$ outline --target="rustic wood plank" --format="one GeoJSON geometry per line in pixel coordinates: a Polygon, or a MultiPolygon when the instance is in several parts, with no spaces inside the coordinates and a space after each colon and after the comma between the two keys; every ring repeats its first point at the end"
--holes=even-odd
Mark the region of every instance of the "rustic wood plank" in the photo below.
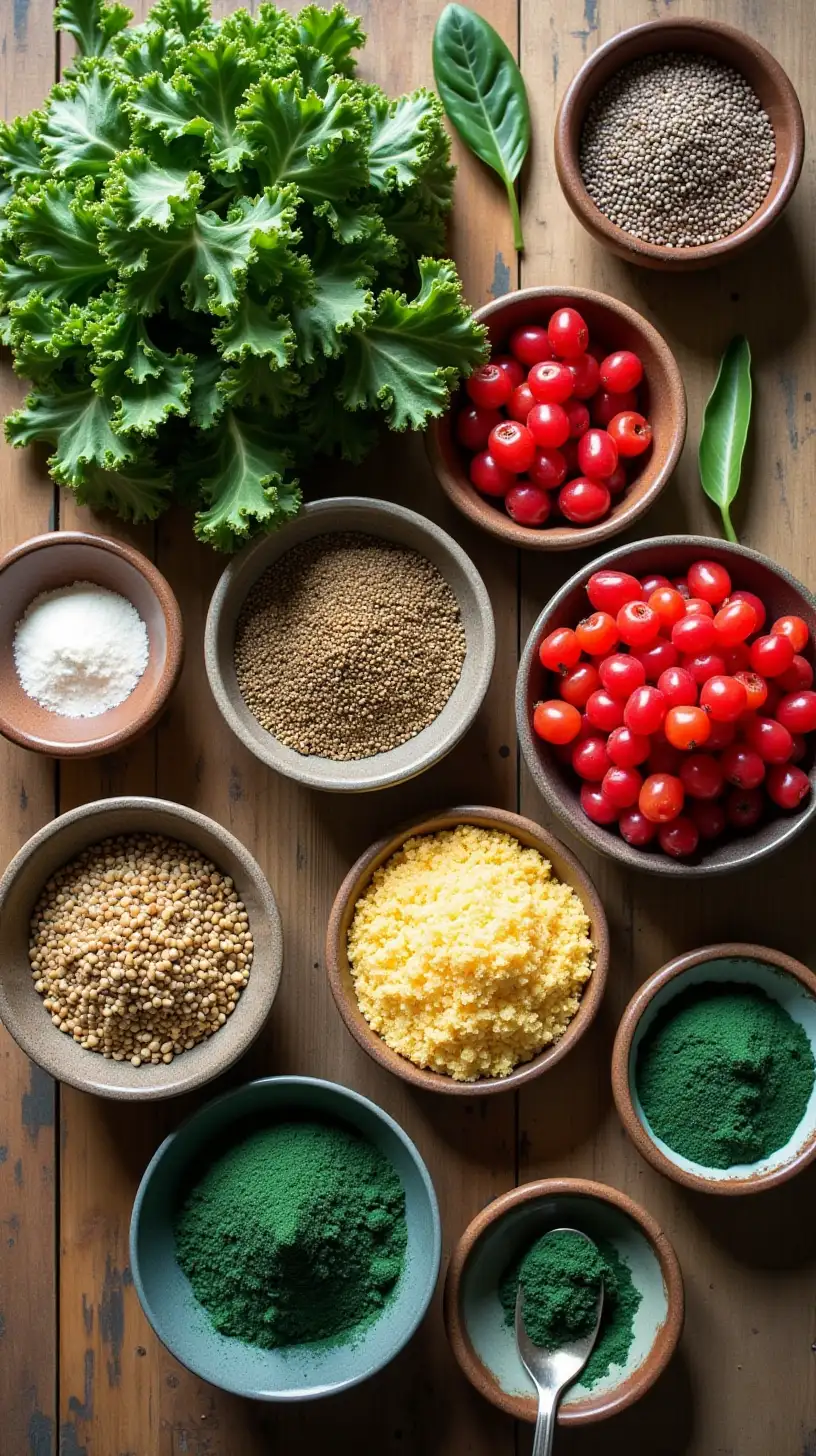
{"type": "MultiPolygon", "coordinates": [[[[51,1456],[55,1449],[56,1393],[56,1092],[52,1080],[27,1060],[5,1030],[0,1028],[0,1359],[0,1409],[3,1413],[3,1446],[19,1456],[51,1456]]],[[[54,76],[55,43],[48,0],[19,0],[0,9],[0,102],[4,119],[26,111],[44,93],[54,76]]],[[[54,810],[54,770],[51,762],[0,740],[0,775],[6,791],[0,831],[0,860],[4,866],[27,838],[50,818],[54,810]]],[[[49,529],[54,495],[41,460],[26,452],[13,450],[2,441],[3,488],[0,497],[0,545],[3,552],[28,537],[49,529]]],[[[0,413],[5,414],[21,403],[25,386],[5,367],[0,378],[0,413]]]]}
{"type": "MultiPolygon", "coordinates": [[[[608,1428],[613,1449],[709,1456],[716,1452],[753,1456],[810,1451],[813,1436],[814,1372],[812,1314],[799,1292],[815,1261],[800,1218],[813,1193],[814,1180],[806,1176],[776,1195],[736,1202],[687,1196],[644,1164],[626,1140],[611,1104],[608,1071],[611,1042],[620,1012],[637,985],[664,961],[684,949],[732,937],[774,944],[811,963],[816,949],[807,897],[812,838],[762,868],[716,884],[668,885],[646,875],[625,875],[573,841],[604,897],[613,931],[612,973],[600,1027],[551,1079],[521,1096],[522,1180],[557,1173],[599,1177],[632,1194],[659,1218],[675,1243],[686,1277],[689,1317],[679,1356],[657,1390],[608,1428]],[[761,1396],[773,1370],[774,1396],[768,1405],[761,1396]]],[[[816,351],[807,320],[814,293],[812,163],[784,221],[766,241],[732,266],[697,275],[665,275],[631,267],[594,245],[565,206],[552,166],[550,142],[557,103],[588,50],[648,14],[632,0],[557,0],[548,15],[532,0],[521,0],[522,55],[540,148],[526,191],[523,283],[562,282],[592,286],[630,301],[662,330],[677,353],[689,396],[689,440],[675,483],[634,533],[643,538],[676,530],[718,535],[717,519],[700,493],[695,462],[701,412],[721,350],[734,331],[746,331],[754,350],[757,399],[751,456],[737,518],[741,539],[813,582],[813,535],[808,526],[814,451],[813,393],[816,351]]],[[[739,25],[772,48],[800,91],[809,124],[813,122],[813,11],[800,0],[770,8],[744,0],[691,0],[682,11],[739,25]]],[[[540,557],[523,560],[523,634],[551,593],[585,558],[579,554],[541,569],[540,557]]],[[[597,1432],[590,1429],[561,1439],[566,1456],[583,1456],[596,1448],[597,1432]]],[[[547,812],[525,773],[521,803],[532,816],[547,821],[547,812]]],[[[672,14],[675,7],[657,0],[651,14],[672,14]]]]}

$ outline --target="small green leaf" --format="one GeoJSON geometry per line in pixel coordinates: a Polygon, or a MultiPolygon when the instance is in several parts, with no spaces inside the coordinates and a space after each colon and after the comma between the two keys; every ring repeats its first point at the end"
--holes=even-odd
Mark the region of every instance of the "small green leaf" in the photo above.
{"type": "Polygon", "coordinates": [[[737,335],[729,344],[722,358],[716,383],[705,408],[699,448],[699,469],[702,488],[706,495],[720,510],[727,539],[735,542],[737,538],[730,517],[730,507],[739,489],[743,456],[750,422],[752,403],[751,356],[747,339],[737,335]]]}
{"type": "Polygon", "coordinates": [[[105,66],[106,62],[88,62],[81,78],[53,88],[40,136],[54,172],[67,176],[105,175],[114,160],[128,145],[130,131],[123,105],[127,90],[105,66]]]}
{"type": "Polygon", "coordinates": [[[132,17],[132,12],[123,5],[106,3],[106,0],[60,0],[54,12],[54,28],[67,32],[73,36],[82,57],[104,55],[108,51],[112,38],[125,28],[132,17]]]}
{"type": "Polygon", "coordinates": [[[449,4],[437,22],[433,40],[433,63],[436,86],[448,117],[470,149],[502,178],[506,188],[513,221],[515,248],[520,251],[524,246],[514,184],[529,148],[531,131],[528,102],[524,82],[515,60],[505,43],[489,23],[468,8],[458,4],[449,4]]]}

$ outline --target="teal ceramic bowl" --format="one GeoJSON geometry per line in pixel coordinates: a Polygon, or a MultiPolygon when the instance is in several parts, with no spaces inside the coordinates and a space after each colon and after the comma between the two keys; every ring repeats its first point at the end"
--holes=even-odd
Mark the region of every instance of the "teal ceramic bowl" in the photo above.
{"type": "Polygon", "coordinates": [[[684,1315],[683,1283],[679,1263],[669,1240],[652,1217],[621,1192],[602,1184],[579,1179],[555,1179],[526,1184],[494,1200],[472,1221],[455,1250],[449,1267],[445,1290],[445,1322],[452,1349],[466,1376],[488,1400],[515,1418],[534,1422],[537,1410],[534,1388],[519,1359],[513,1326],[507,1324],[498,1291],[505,1272],[543,1233],[555,1228],[570,1227],[612,1244],[629,1267],[641,1300],[634,1319],[633,1340],[624,1366],[611,1365],[609,1373],[587,1390],[579,1381],[568,1390],[559,1408],[558,1424],[573,1425],[592,1423],[620,1411],[640,1398],[667,1366],[681,1334],[684,1315]]]}
{"type": "Polygon", "coordinates": [[[257,1080],[209,1102],[164,1141],[149,1164],[137,1193],[131,1220],[130,1257],[134,1281],[144,1312],[162,1343],[194,1374],[234,1394],[263,1401],[303,1401],[338,1393],[367,1379],[391,1361],[411,1338],[426,1313],[437,1282],[441,1250],[440,1220],[433,1184],[418,1151],[397,1123],[371,1101],[342,1086],[312,1078],[284,1077],[257,1080]],[[268,1351],[217,1333],[177,1263],[173,1231],[175,1212],[189,1189],[193,1169],[202,1165],[215,1141],[245,1131],[248,1120],[269,1117],[270,1121],[306,1114],[329,1119],[360,1133],[388,1157],[398,1174],[405,1192],[408,1235],[406,1265],[393,1296],[379,1320],[353,1342],[328,1349],[304,1346],[268,1351]]]}

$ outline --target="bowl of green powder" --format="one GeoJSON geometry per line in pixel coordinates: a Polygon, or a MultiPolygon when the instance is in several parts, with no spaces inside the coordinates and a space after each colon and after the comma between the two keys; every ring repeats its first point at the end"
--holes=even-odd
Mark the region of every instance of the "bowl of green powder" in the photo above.
{"type": "Polygon", "coordinates": [[[759,1192],[789,1179],[816,1158],[816,977],[805,966],[779,951],[747,944],[731,943],[706,947],[676,958],[651,977],[633,997],[621,1021],[613,1051],[612,1080],[617,1108],[626,1129],[639,1151],[657,1170],[686,1187],[710,1193],[731,1195],[759,1192]]]}
{"type": "Polygon", "coordinates": [[[467,1377],[488,1400],[517,1419],[536,1420],[536,1395],[518,1354],[514,1330],[514,1312],[519,1282],[524,1284],[526,1328],[533,1342],[551,1350],[586,1333],[594,1324],[598,1281],[603,1280],[604,1298],[600,1330],[588,1362],[578,1381],[567,1392],[559,1408],[559,1424],[580,1425],[603,1419],[631,1405],[653,1384],[670,1360],[682,1331],[684,1311],[683,1279],[674,1249],[653,1218],[624,1194],[605,1185],[578,1179],[552,1179],[523,1185],[494,1200],[471,1222],[453,1253],[446,1281],[444,1307],[446,1327],[454,1354],[467,1377]],[[575,1237],[575,1232],[586,1234],[592,1243],[575,1237]]]}
{"type": "Polygon", "coordinates": [[[397,1355],[423,1320],[437,1283],[441,1250],[440,1220],[432,1180],[416,1148],[398,1124],[371,1101],[340,1085],[312,1078],[284,1077],[257,1080],[207,1103],[161,1145],[144,1174],[134,1203],[130,1237],[131,1268],[141,1305],[160,1340],[194,1374],[234,1394],[263,1401],[302,1401],[337,1393],[368,1379],[397,1355]]]}

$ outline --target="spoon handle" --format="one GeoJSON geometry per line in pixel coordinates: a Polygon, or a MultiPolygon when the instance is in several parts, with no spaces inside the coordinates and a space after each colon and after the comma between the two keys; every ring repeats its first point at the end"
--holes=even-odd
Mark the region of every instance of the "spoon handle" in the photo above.
{"type": "Polygon", "coordinates": [[[538,1412],[531,1456],[551,1456],[557,1416],[558,1392],[538,1387],[538,1412]]]}

